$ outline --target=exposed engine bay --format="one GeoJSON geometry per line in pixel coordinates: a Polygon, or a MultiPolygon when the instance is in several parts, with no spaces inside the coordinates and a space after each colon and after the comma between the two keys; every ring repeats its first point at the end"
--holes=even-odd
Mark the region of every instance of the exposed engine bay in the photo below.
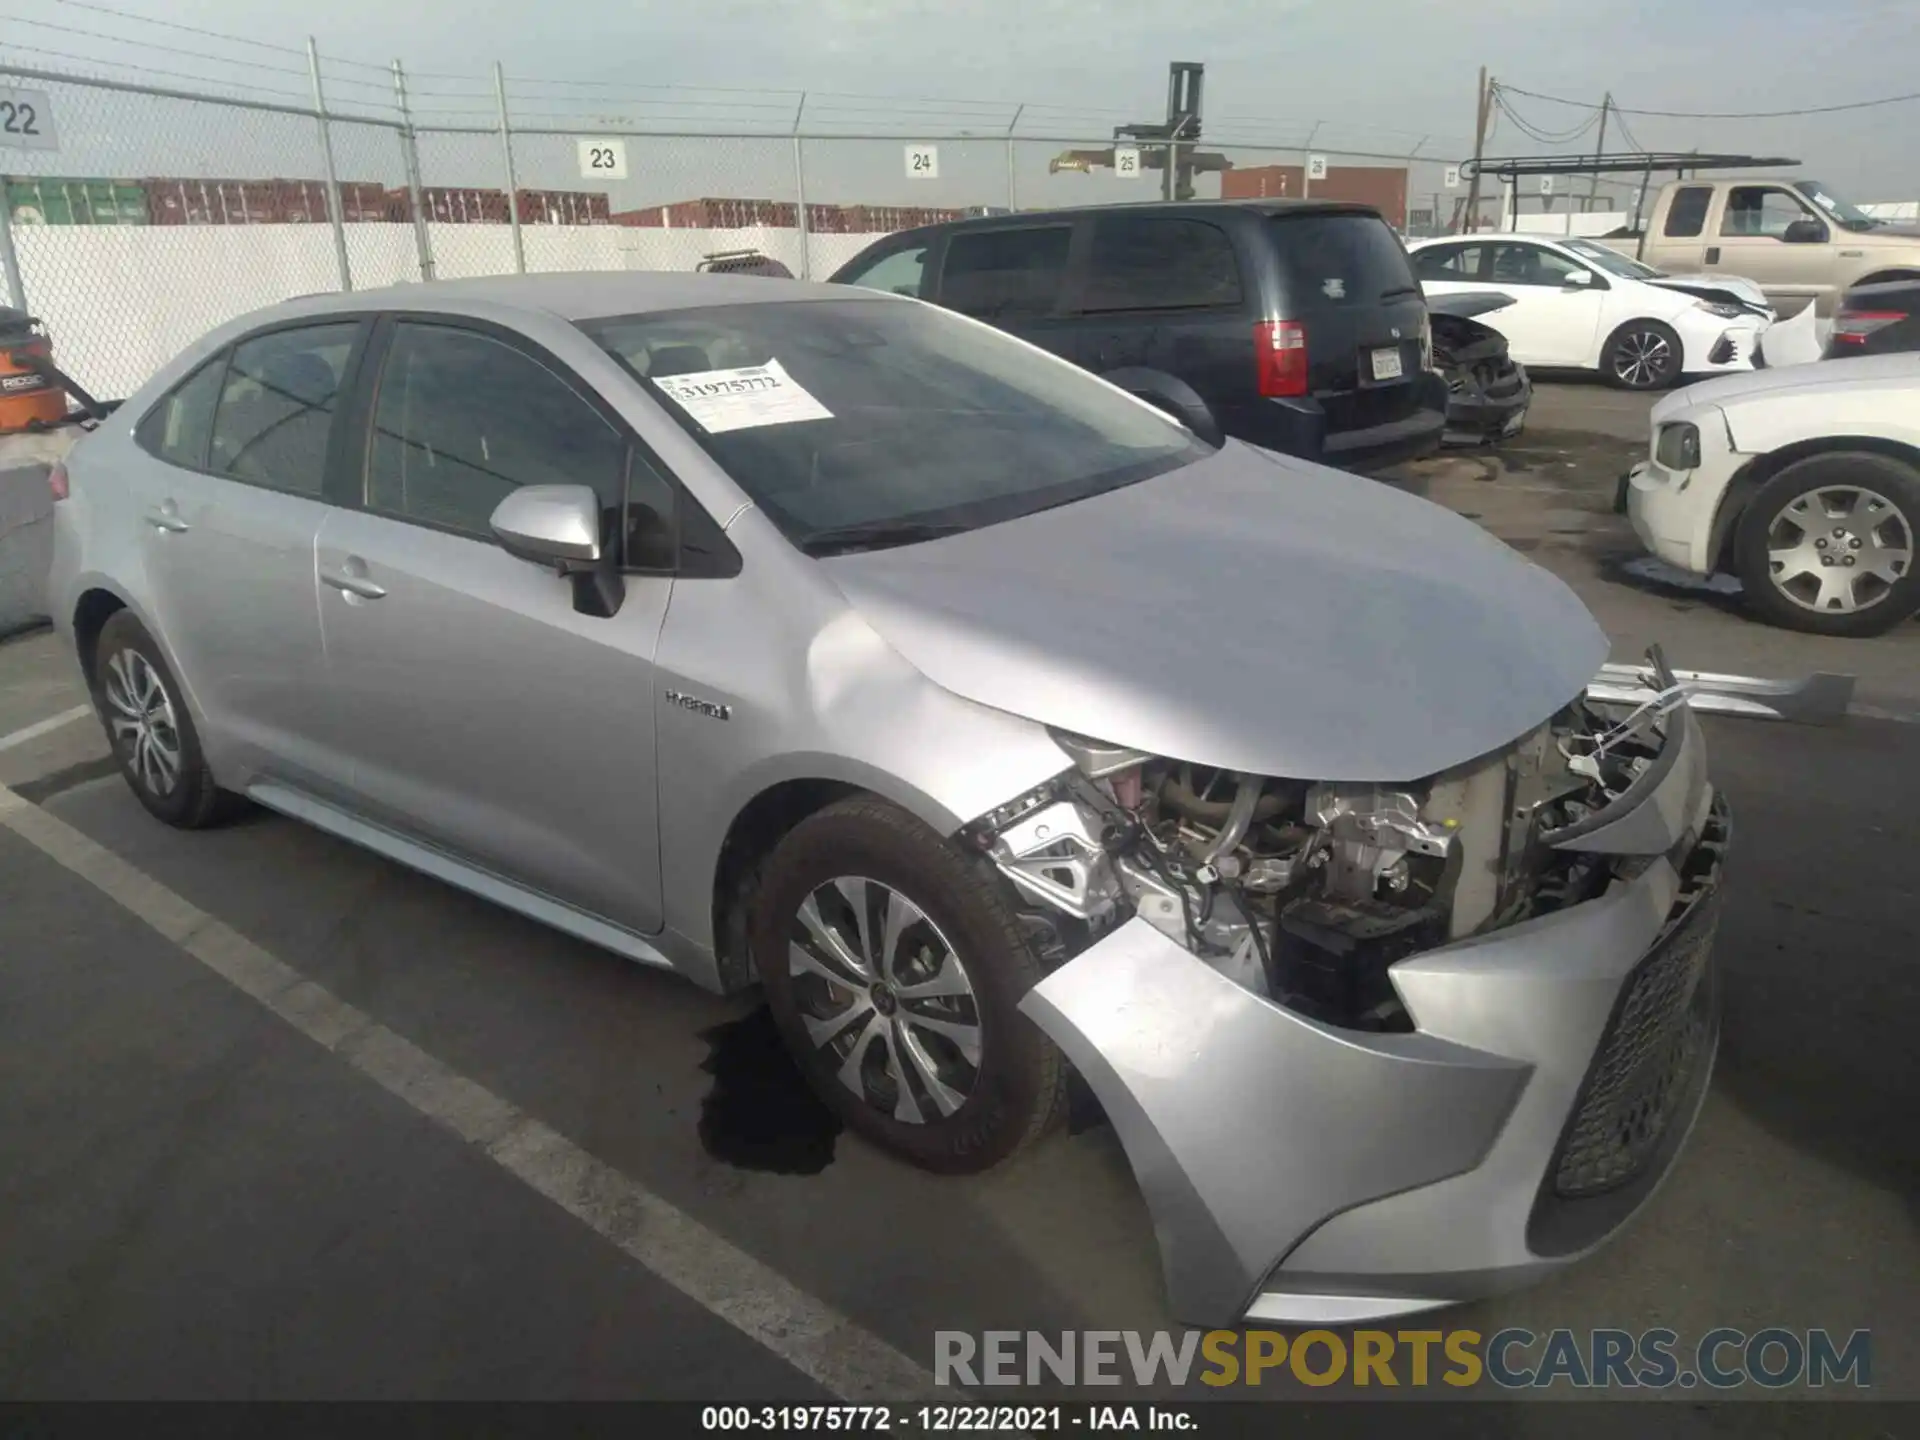
{"type": "Polygon", "coordinates": [[[1030,904],[1023,914],[1043,961],[1061,964],[1112,928],[1137,915],[1244,988],[1324,1023],[1371,1032],[1412,1028],[1386,971],[1408,955],[1591,899],[1604,889],[1616,866],[1607,856],[1556,849],[1554,842],[1616,802],[1662,751],[1664,719],[1678,697],[1665,693],[1616,723],[1583,698],[1506,748],[1415,784],[1330,783],[1242,774],[1203,767],[1056,732],[1075,769],[974,822],[963,837],[986,854],[1030,904]]]}

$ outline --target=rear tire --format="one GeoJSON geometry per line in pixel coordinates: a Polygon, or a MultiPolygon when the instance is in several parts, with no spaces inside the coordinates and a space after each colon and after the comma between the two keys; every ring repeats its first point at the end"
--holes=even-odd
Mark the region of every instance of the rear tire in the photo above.
{"type": "Polygon", "coordinates": [[[92,699],[124,778],[145,808],[163,823],[182,829],[204,828],[227,821],[246,807],[243,799],[215,785],[183,693],[154,640],[130,611],[120,610],[104,623],[96,643],[91,670],[92,699]]]}
{"type": "Polygon", "coordinates": [[[1920,610],[1920,572],[1916,572],[1916,526],[1920,526],[1920,470],[1893,457],[1871,452],[1834,452],[1811,456],[1786,466],[1759,489],[1743,511],[1734,536],[1734,566],[1750,609],[1772,624],[1809,633],[1861,638],[1885,633],[1920,610]]]}
{"type": "Polygon", "coordinates": [[[1065,1059],[1017,1006],[1043,973],[995,873],[958,851],[911,815],[876,797],[861,796],[836,803],[801,822],[777,845],[763,873],[749,924],[752,955],[776,1024],[807,1081],[850,1128],[926,1170],[970,1174],[987,1169],[1039,1138],[1066,1112],[1065,1059]]]}
{"type": "Polygon", "coordinates": [[[1628,390],[1646,392],[1669,388],[1681,378],[1684,366],[1684,351],[1679,336],[1671,327],[1655,320],[1634,320],[1620,326],[1608,340],[1601,354],[1601,374],[1609,384],[1628,390]]]}

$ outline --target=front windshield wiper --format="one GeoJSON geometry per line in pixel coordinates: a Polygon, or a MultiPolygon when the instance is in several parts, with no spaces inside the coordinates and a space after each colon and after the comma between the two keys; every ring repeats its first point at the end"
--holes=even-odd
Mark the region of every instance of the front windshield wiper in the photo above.
{"type": "Polygon", "coordinates": [[[905,520],[874,520],[844,526],[824,528],[801,535],[796,542],[802,551],[811,555],[823,555],[917,543],[961,533],[975,527],[951,522],[932,522],[905,520]]]}

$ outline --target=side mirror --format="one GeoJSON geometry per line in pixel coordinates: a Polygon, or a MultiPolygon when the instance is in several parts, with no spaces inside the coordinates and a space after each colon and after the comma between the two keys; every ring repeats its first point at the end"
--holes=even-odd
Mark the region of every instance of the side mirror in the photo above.
{"type": "Polygon", "coordinates": [[[604,618],[613,615],[625,597],[619,571],[603,553],[599,498],[590,487],[578,485],[523,486],[503,498],[490,518],[490,527],[503,548],[516,558],[554,567],[558,574],[573,579],[575,608],[582,613],[604,618]]]}
{"type": "Polygon", "coordinates": [[[503,547],[516,557],[537,563],[555,565],[565,570],[578,565],[591,565],[601,559],[599,500],[592,488],[578,485],[525,486],[510,493],[497,506],[490,519],[490,528],[503,547]]]}
{"type": "Polygon", "coordinates": [[[1780,237],[1785,243],[1814,244],[1825,243],[1829,237],[1828,230],[1824,223],[1816,219],[1804,218],[1790,223],[1780,237]]]}
{"type": "Polygon", "coordinates": [[[1585,270],[1576,270],[1567,274],[1564,282],[1567,287],[1578,288],[1586,287],[1592,284],[1594,277],[1591,271],[1585,270]]]}

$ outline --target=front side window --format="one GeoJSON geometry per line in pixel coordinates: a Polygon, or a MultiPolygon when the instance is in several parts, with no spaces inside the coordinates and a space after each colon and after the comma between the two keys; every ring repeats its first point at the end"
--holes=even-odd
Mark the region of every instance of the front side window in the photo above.
{"type": "Polygon", "coordinates": [[[843,283],[917,298],[921,293],[928,245],[922,244],[908,248],[895,250],[881,257],[843,283]]]}
{"type": "Polygon", "coordinates": [[[1240,304],[1241,286],[1235,253],[1228,237],[1218,226],[1194,220],[1115,215],[1101,217],[1094,230],[1082,308],[1089,311],[1230,307],[1240,304]]]}
{"type": "Polygon", "coordinates": [[[1412,257],[1417,275],[1423,280],[1454,282],[1473,282],[1479,280],[1485,248],[1477,244],[1428,247],[1415,252],[1412,257]]]}
{"type": "Polygon", "coordinates": [[[160,460],[190,468],[205,468],[212,425],[226,364],[224,353],[193,371],[144,416],[136,430],[136,443],[160,460]]]}
{"type": "Polygon", "coordinates": [[[908,522],[954,529],[973,528],[1072,501],[1180,467],[1211,452],[1184,429],[1076,367],[941,309],[874,297],[738,305],[589,322],[583,327],[635,375],[651,382],[660,405],[702,445],[788,537],[819,554],[834,544],[823,532],[908,522]]]}
{"type": "Polygon", "coordinates": [[[1782,238],[1793,223],[1814,218],[1805,204],[1791,192],[1775,186],[1741,186],[1730,189],[1720,229],[1722,237],[1757,237],[1782,238]]]}
{"type": "Polygon", "coordinates": [[[323,490],[328,446],[341,383],[360,327],[357,321],[279,330],[244,341],[235,348],[222,385],[212,429],[208,467],[215,473],[303,496],[319,497],[323,490]]]}
{"type": "Polygon", "coordinates": [[[1671,196],[1662,233],[1668,238],[1694,238],[1703,234],[1713,191],[1711,186],[1687,186],[1678,190],[1671,196]]]}
{"type": "Polygon", "coordinates": [[[1559,288],[1566,285],[1568,276],[1587,267],[1557,253],[1537,246],[1508,244],[1494,247],[1491,277],[1494,284],[1502,284],[1559,288]]]}
{"type": "Polygon", "coordinates": [[[478,332],[445,326],[404,322],[396,325],[379,381],[366,479],[366,505],[383,514],[489,539],[492,512],[511,490],[528,485],[585,484],[600,497],[609,545],[619,533],[627,453],[625,438],[564,380],[528,354],[478,332]]]}
{"type": "Polygon", "coordinates": [[[940,302],[964,314],[993,320],[1053,313],[1064,280],[1071,237],[1070,226],[957,232],[949,237],[942,269],[940,302]]]}

